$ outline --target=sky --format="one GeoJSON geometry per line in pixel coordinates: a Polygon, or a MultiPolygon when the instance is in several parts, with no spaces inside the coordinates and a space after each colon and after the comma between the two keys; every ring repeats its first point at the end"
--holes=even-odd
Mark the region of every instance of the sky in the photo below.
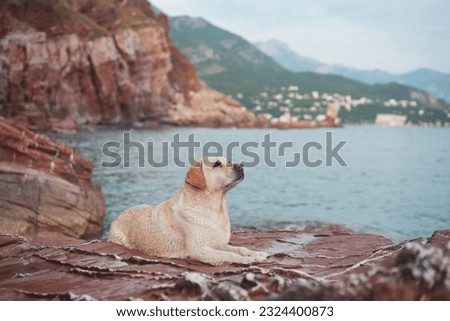
{"type": "Polygon", "coordinates": [[[204,18],[215,25],[239,35],[252,42],[276,39],[285,43],[295,51],[303,56],[307,56],[328,64],[338,64],[360,69],[379,69],[395,73],[401,73],[424,67],[450,74],[450,0],[311,0],[154,0],[149,1],[170,16],[185,15],[204,18]]]}

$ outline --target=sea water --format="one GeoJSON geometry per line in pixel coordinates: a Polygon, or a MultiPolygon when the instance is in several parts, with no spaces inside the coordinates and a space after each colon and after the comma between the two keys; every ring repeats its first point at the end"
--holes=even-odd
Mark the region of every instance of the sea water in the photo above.
{"type": "MultiPolygon", "coordinates": [[[[101,186],[107,205],[103,236],[106,237],[112,220],[125,208],[139,204],[156,205],[174,195],[183,184],[186,167],[181,167],[174,163],[175,154],[170,145],[176,135],[183,142],[192,134],[202,147],[209,142],[218,142],[224,149],[232,143],[241,145],[246,142],[256,142],[260,147],[248,149],[260,158],[260,163],[245,167],[245,180],[228,193],[228,207],[232,225],[236,227],[266,229],[294,228],[312,224],[333,223],[341,224],[358,232],[381,234],[395,241],[430,235],[434,230],[450,228],[450,130],[445,128],[424,128],[416,127],[396,128],[369,126],[346,126],[338,129],[325,128],[296,130],[252,129],[164,128],[156,130],[132,130],[104,129],[93,131],[83,131],[69,135],[50,135],[55,139],[72,146],[81,154],[96,164],[93,179],[94,183],[101,186]],[[139,167],[138,148],[130,148],[130,166],[123,166],[124,133],[128,133],[131,142],[140,142],[145,147],[144,167],[139,167]],[[122,163],[114,167],[102,167],[113,159],[105,155],[101,148],[111,141],[119,143],[121,147],[115,151],[121,156],[122,163]],[[345,164],[340,164],[334,157],[328,167],[326,163],[327,132],[331,132],[332,148],[342,141],[344,145],[337,152],[345,164]],[[148,158],[152,156],[155,161],[163,160],[163,153],[167,156],[169,166],[157,167],[148,164],[148,158]],[[261,146],[268,133],[276,146],[269,151],[261,146]],[[300,163],[295,166],[286,166],[286,162],[294,159],[294,153],[300,153],[300,163]],[[284,142],[292,142],[292,147],[284,148],[283,156],[278,146],[284,142]],[[304,149],[311,141],[314,146],[308,148],[307,163],[303,162],[304,149]],[[307,165],[316,160],[322,161],[321,166],[312,167],[307,165]],[[169,154],[164,151],[163,142],[169,143],[169,154]],[[268,162],[268,156],[275,164],[268,162]]],[[[253,160],[235,147],[232,156],[234,162],[253,160]]],[[[179,158],[187,161],[188,150],[181,148],[179,158]]],[[[197,157],[203,152],[201,147],[194,150],[197,157]]]]}

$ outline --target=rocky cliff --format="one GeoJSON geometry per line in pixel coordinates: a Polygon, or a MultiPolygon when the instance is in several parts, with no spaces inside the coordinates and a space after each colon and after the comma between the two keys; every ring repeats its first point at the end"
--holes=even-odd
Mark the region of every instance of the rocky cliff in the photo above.
{"type": "Polygon", "coordinates": [[[187,58],[173,46],[168,36],[167,18],[163,15],[155,17],[148,2],[143,0],[5,0],[0,2],[0,114],[33,129],[71,130],[84,125],[108,124],[161,123],[177,125],[221,126],[254,126],[258,119],[235,101],[220,93],[211,89],[203,82],[197,78],[195,70],[187,58]]]}
{"type": "Polygon", "coordinates": [[[270,255],[266,261],[255,266],[229,265],[215,267],[192,260],[164,259],[148,256],[141,252],[127,249],[114,243],[97,241],[86,242],[82,240],[62,237],[31,242],[23,238],[10,236],[0,236],[0,300],[212,300],[381,300],[450,300],[450,230],[436,232],[428,239],[419,239],[397,245],[380,236],[368,234],[356,234],[348,230],[332,226],[324,228],[310,228],[299,231],[233,231],[230,243],[268,252],[270,255]]]}
{"type": "Polygon", "coordinates": [[[105,206],[105,202],[100,189],[92,185],[90,181],[94,165],[77,154],[68,146],[53,142],[45,136],[36,134],[7,120],[0,116],[0,234],[5,233],[21,235],[31,239],[52,236],[66,235],[76,237],[91,237],[100,233],[102,229],[105,206]]]}

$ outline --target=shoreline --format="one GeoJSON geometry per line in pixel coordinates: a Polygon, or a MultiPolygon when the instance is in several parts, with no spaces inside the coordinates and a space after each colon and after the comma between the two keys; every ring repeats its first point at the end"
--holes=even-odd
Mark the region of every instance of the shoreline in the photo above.
{"type": "Polygon", "coordinates": [[[34,131],[41,135],[51,136],[68,135],[66,136],[75,135],[78,133],[89,132],[116,131],[159,131],[169,129],[213,129],[222,130],[226,129],[233,130],[278,130],[282,131],[287,130],[291,131],[294,130],[299,130],[328,129],[332,130],[339,129],[344,129],[347,127],[370,127],[390,129],[393,128],[422,128],[433,129],[450,128],[450,126],[428,126],[412,124],[413,125],[397,126],[392,126],[380,125],[369,123],[351,123],[347,124],[345,122],[342,126],[330,127],[324,126],[314,127],[292,128],[266,127],[219,127],[185,126],[180,126],[164,125],[152,127],[139,127],[115,125],[106,125],[84,126],[73,132],[61,132],[50,130],[34,131]]]}

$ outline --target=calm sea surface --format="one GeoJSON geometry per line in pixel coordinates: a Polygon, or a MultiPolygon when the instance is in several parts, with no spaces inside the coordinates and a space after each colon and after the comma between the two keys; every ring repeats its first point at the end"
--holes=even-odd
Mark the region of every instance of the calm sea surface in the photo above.
{"type": "MultiPolygon", "coordinates": [[[[129,167],[106,168],[101,166],[102,161],[112,160],[102,154],[102,145],[109,141],[117,141],[123,146],[123,132],[129,132],[131,141],[138,141],[145,145],[151,141],[154,145],[149,155],[159,162],[162,158],[162,141],[172,142],[175,134],[180,133],[181,140],[187,140],[188,135],[194,133],[196,140],[203,144],[212,141],[220,143],[224,148],[231,142],[258,142],[260,148],[248,148],[264,160],[264,149],[260,144],[269,132],[274,143],[293,142],[294,147],[286,149],[284,157],[278,155],[277,148],[272,148],[271,159],[277,162],[276,167],[271,167],[261,162],[258,166],[245,168],[246,179],[228,194],[228,206],[232,225],[238,227],[251,227],[263,229],[301,227],[308,224],[325,223],[338,223],[354,229],[359,232],[377,233],[397,241],[422,236],[429,236],[433,230],[450,228],[450,130],[442,128],[389,128],[369,126],[347,126],[341,129],[278,130],[256,129],[220,129],[170,128],[158,130],[120,130],[114,129],[79,132],[73,135],[51,135],[58,140],[75,147],[77,151],[97,165],[93,179],[95,184],[100,185],[106,198],[107,206],[104,234],[106,238],[111,221],[125,208],[139,204],[158,204],[175,194],[183,184],[186,168],[177,167],[173,161],[173,151],[169,153],[169,167],[155,168],[147,164],[144,169],[139,167],[137,149],[133,147],[129,167]],[[341,166],[334,160],[332,166],[307,167],[303,164],[289,168],[285,166],[285,162],[293,159],[293,152],[301,152],[304,145],[309,142],[317,142],[325,147],[321,150],[316,150],[309,155],[310,160],[325,159],[326,132],[332,132],[333,147],[340,141],[347,141],[339,153],[348,166],[341,166]]],[[[249,161],[250,157],[245,157],[236,149],[232,156],[234,161],[249,161]]],[[[181,149],[181,160],[187,160],[187,149],[181,149]]],[[[197,157],[202,154],[200,147],[196,152],[197,157]]],[[[145,162],[149,148],[145,147],[145,162]]]]}

